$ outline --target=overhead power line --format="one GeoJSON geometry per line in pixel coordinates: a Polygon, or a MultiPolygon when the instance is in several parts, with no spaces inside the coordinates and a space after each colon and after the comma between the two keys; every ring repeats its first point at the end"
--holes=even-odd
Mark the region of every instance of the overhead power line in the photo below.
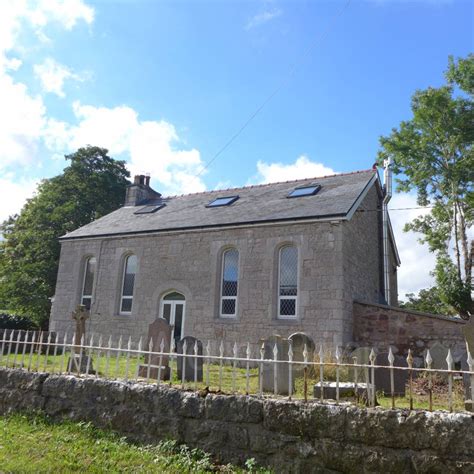
{"type": "Polygon", "coordinates": [[[248,126],[267,104],[288,84],[297,69],[306,58],[315,48],[319,44],[327,37],[331,29],[349,6],[352,0],[347,0],[343,6],[333,15],[325,30],[322,31],[303,53],[300,58],[290,69],[287,75],[280,83],[264,100],[255,110],[243,123],[240,127],[224,144],[202,168],[195,176],[193,179],[199,178],[209,167],[237,138],[248,126]]]}
{"type": "MultiPolygon", "coordinates": [[[[410,210],[423,209],[431,209],[435,207],[433,206],[418,206],[416,207],[394,208],[389,208],[388,210],[389,212],[394,211],[410,210]]],[[[355,211],[358,212],[383,212],[383,209],[362,209],[355,211]]]]}

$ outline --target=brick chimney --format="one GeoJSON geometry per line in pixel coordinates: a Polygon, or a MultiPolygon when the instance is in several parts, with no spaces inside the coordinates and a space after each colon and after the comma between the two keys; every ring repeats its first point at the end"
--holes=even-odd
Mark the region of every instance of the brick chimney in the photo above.
{"type": "Polygon", "coordinates": [[[135,175],[134,178],[133,184],[127,186],[126,193],[125,202],[124,206],[134,206],[141,205],[145,203],[149,200],[158,199],[161,197],[161,194],[157,192],[150,187],[150,175],[149,174],[145,175],[135,175]]]}

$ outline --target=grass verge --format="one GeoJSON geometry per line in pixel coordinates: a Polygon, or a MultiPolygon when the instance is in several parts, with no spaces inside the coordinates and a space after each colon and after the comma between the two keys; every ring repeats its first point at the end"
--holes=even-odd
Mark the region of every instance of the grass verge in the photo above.
{"type": "Polygon", "coordinates": [[[163,441],[156,445],[148,446],[131,443],[124,438],[113,432],[97,429],[91,423],[64,421],[59,423],[40,415],[16,414],[0,418],[0,472],[22,472],[85,472],[92,473],[115,472],[127,472],[200,473],[220,472],[224,473],[271,472],[256,468],[253,459],[247,461],[247,470],[230,465],[215,465],[210,455],[198,449],[191,449],[172,440],[163,441]]]}

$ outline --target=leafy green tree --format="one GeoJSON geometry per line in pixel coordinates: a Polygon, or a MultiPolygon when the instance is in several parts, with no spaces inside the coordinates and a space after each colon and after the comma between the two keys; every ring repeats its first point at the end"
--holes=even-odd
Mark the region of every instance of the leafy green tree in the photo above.
{"type": "Polygon", "coordinates": [[[431,206],[431,212],[406,224],[405,231],[415,231],[422,235],[421,242],[426,243],[436,255],[437,263],[434,272],[440,297],[465,319],[474,313],[474,306],[471,292],[472,288],[473,241],[469,237],[469,230],[474,220],[474,193],[473,189],[474,175],[474,107],[473,103],[474,81],[474,55],[470,54],[467,58],[455,60],[451,57],[446,75],[447,84],[442,87],[416,91],[411,104],[413,116],[410,120],[402,122],[389,136],[380,138],[381,149],[378,154],[380,162],[389,157],[393,159],[393,171],[399,174],[398,190],[402,192],[416,191],[419,206],[431,206]]]}
{"type": "Polygon", "coordinates": [[[50,309],[50,298],[54,295],[60,251],[59,237],[98,218],[115,210],[123,204],[129,175],[124,162],[115,160],[108,156],[108,149],[89,146],[65,157],[69,164],[60,175],[43,181],[39,184],[35,196],[28,200],[19,215],[12,216],[3,223],[0,228],[4,240],[0,242],[0,306],[30,316],[43,326],[47,326],[50,309]]]}
{"type": "Polygon", "coordinates": [[[405,294],[409,301],[401,302],[400,301],[399,306],[404,309],[408,309],[428,313],[444,315],[455,315],[456,313],[451,306],[447,304],[441,299],[438,288],[435,286],[430,288],[420,290],[417,296],[413,293],[405,294]]]}

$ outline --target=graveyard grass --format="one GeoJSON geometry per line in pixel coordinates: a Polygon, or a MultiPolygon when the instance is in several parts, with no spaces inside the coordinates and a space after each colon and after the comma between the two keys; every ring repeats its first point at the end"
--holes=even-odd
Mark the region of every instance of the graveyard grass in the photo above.
{"type": "MultiPolygon", "coordinates": [[[[154,446],[146,446],[128,442],[117,434],[95,428],[89,423],[76,423],[68,421],[56,423],[43,416],[17,414],[0,418],[0,472],[135,472],[200,473],[216,472],[231,473],[243,473],[249,471],[230,465],[215,465],[209,455],[198,449],[191,449],[185,446],[179,446],[175,441],[164,441],[154,446]]],[[[248,460],[247,465],[252,472],[271,472],[256,469],[253,460],[248,460]]]]}
{"type": "MultiPolygon", "coordinates": [[[[94,355],[93,362],[94,369],[98,371],[98,376],[109,379],[126,380],[136,380],[138,364],[144,364],[144,358],[119,356],[111,355],[108,364],[104,356],[98,357],[94,355]]],[[[233,393],[246,394],[246,369],[223,364],[220,392],[229,394],[233,393]]],[[[40,355],[33,353],[30,362],[26,356],[24,363],[24,368],[30,366],[32,371],[59,372],[61,366],[64,373],[67,369],[68,355],[64,358],[60,355],[40,355]]],[[[177,378],[176,359],[170,362],[172,369],[172,378],[171,385],[178,388],[202,390],[206,388],[207,363],[203,364],[203,382],[198,382],[195,387],[194,382],[187,382],[183,383],[177,378]]],[[[428,410],[429,406],[429,394],[417,386],[415,381],[412,393],[414,409],[428,410]]],[[[462,382],[455,380],[453,386],[453,410],[459,411],[464,409],[464,402],[462,382]]],[[[448,410],[448,400],[447,389],[433,393],[433,410],[448,410]]],[[[310,401],[313,397],[313,385],[319,382],[319,369],[317,365],[309,368],[307,379],[307,396],[310,401]]],[[[212,363],[209,367],[209,391],[219,392],[219,376],[220,368],[218,364],[212,363]]],[[[258,368],[249,368],[249,394],[259,394],[258,368]]],[[[295,390],[292,399],[304,399],[304,377],[295,377],[295,390]]],[[[3,358],[0,365],[10,367],[20,367],[20,355],[11,355],[3,358]]],[[[324,367],[324,381],[336,381],[336,367],[328,365],[324,367]]],[[[406,397],[395,397],[397,408],[410,408],[410,403],[407,386],[406,397]]],[[[390,408],[392,403],[391,397],[378,393],[377,398],[378,403],[381,407],[390,408]]],[[[339,367],[339,378],[341,382],[353,380],[347,367],[339,367]]],[[[156,383],[156,379],[149,379],[149,383],[156,383]]],[[[170,381],[162,381],[162,384],[169,385],[170,381]]],[[[138,378],[142,382],[147,382],[145,378],[138,378]]],[[[345,401],[341,397],[341,402],[345,401]]]]}

